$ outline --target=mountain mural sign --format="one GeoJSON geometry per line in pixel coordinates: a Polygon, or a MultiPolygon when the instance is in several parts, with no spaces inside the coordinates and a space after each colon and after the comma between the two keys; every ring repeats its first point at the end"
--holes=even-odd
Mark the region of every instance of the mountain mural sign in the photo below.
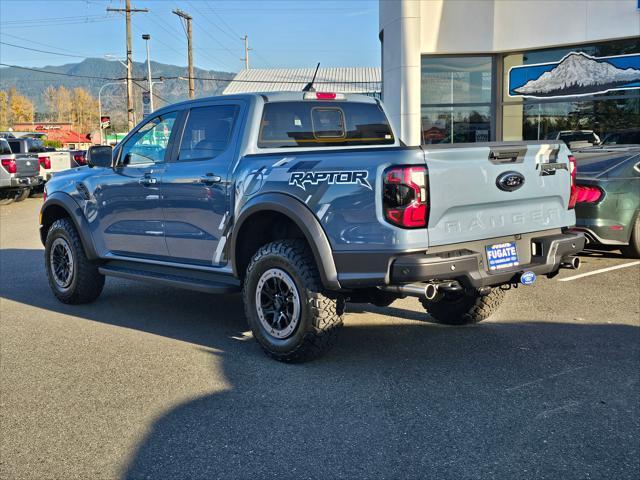
{"type": "Polygon", "coordinates": [[[513,67],[509,70],[508,77],[509,97],[538,98],[558,98],[591,95],[620,90],[640,89],[640,53],[606,57],[595,57],[579,52],[571,52],[557,62],[527,65],[513,67]]]}

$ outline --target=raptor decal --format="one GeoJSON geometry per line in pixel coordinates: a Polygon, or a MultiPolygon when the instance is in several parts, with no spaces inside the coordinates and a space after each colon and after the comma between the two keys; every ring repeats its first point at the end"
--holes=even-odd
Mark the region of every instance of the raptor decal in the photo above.
{"type": "Polygon", "coordinates": [[[373,189],[368,181],[368,173],[366,170],[358,171],[346,171],[297,171],[291,172],[289,179],[289,185],[293,185],[306,190],[306,185],[317,185],[322,183],[333,184],[352,185],[359,184],[371,190],[373,189]]]}

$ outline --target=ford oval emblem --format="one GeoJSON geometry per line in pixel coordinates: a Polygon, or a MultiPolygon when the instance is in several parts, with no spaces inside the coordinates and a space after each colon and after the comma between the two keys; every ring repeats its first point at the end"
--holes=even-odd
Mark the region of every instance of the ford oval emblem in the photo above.
{"type": "Polygon", "coordinates": [[[501,190],[509,192],[514,191],[518,189],[524,185],[525,179],[523,175],[518,172],[514,171],[508,171],[499,175],[496,180],[496,186],[501,190]]]}
{"type": "Polygon", "coordinates": [[[526,271],[521,275],[520,282],[524,285],[530,285],[532,284],[536,281],[536,277],[537,278],[535,273],[531,271],[526,271]]]}

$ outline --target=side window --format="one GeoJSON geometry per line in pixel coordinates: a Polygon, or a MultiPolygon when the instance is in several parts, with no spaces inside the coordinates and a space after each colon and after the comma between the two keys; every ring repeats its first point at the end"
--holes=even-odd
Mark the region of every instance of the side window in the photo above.
{"type": "Polygon", "coordinates": [[[4,154],[3,155],[7,154],[11,154],[12,152],[10,148],[9,144],[6,140],[2,139],[0,139],[0,154],[4,154]]]}
{"type": "Polygon", "coordinates": [[[145,124],[123,145],[120,160],[120,165],[132,166],[164,162],[170,136],[177,117],[177,112],[172,112],[153,118],[145,124]]]}
{"type": "Polygon", "coordinates": [[[237,105],[218,105],[193,108],[189,112],[180,147],[178,161],[189,161],[214,159],[226,150],[230,142],[233,129],[239,109],[237,105]]]}

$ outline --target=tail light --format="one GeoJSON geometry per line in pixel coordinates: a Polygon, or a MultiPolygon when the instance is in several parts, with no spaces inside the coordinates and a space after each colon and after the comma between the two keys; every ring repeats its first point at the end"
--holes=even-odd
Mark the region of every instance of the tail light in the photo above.
{"type": "Polygon", "coordinates": [[[15,159],[2,159],[1,162],[2,165],[8,173],[13,174],[17,173],[17,165],[15,159]]]}
{"type": "Polygon", "coordinates": [[[42,156],[38,158],[40,166],[46,170],[51,169],[51,162],[50,157],[46,156],[42,156]]]}
{"type": "Polygon", "coordinates": [[[407,228],[415,228],[426,227],[428,218],[428,180],[426,166],[407,166],[405,167],[394,167],[385,171],[383,181],[383,204],[385,219],[390,223],[397,226],[407,228]]]}
{"type": "Polygon", "coordinates": [[[593,186],[587,186],[579,185],[575,187],[577,191],[576,200],[576,204],[593,204],[599,202],[603,196],[603,191],[599,187],[593,186]]]}
{"type": "Polygon", "coordinates": [[[84,153],[77,153],[75,154],[74,155],[74,161],[79,165],[86,165],[86,157],[84,153]]]}
{"type": "Polygon", "coordinates": [[[568,155],[569,162],[570,184],[570,196],[568,206],[569,209],[574,209],[577,199],[578,192],[576,186],[577,166],[575,157],[572,155],[568,155]]]}

